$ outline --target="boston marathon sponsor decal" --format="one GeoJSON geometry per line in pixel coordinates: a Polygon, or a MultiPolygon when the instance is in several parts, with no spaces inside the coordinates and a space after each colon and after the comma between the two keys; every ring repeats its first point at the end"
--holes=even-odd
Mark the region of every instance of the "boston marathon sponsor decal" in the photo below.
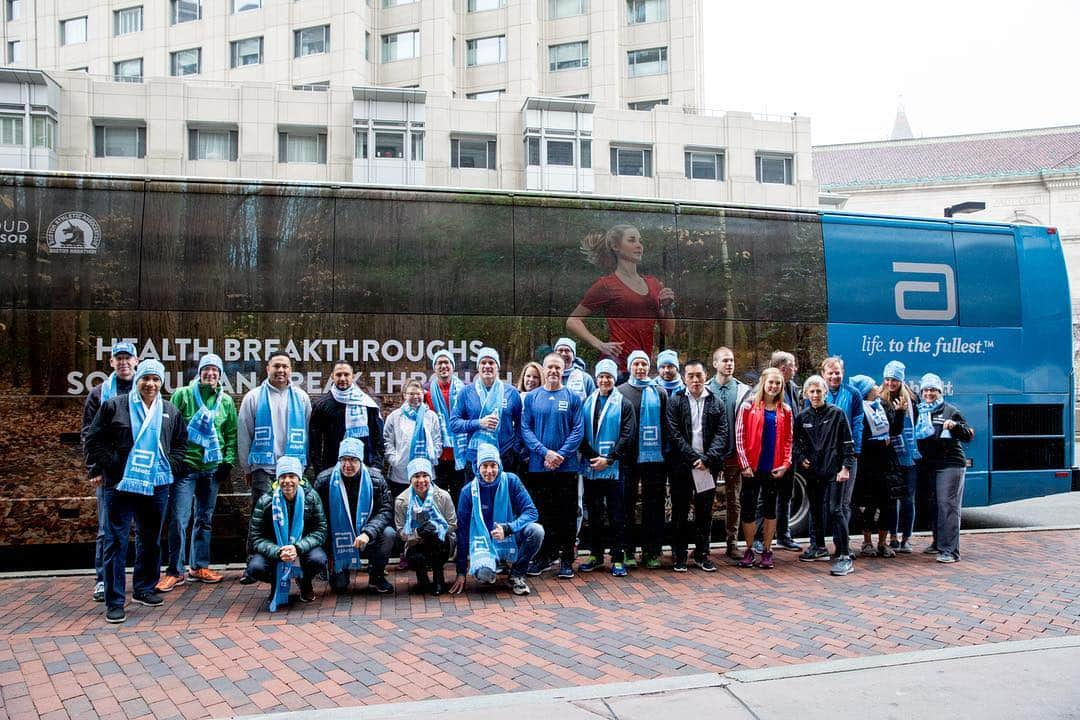
{"type": "Polygon", "coordinates": [[[83,212],[73,211],[62,214],[54,219],[45,231],[43,239],[47,246],[50,254],[96,254],[101,240],[101,228],[97,221],[91,216],[83,212]]]}

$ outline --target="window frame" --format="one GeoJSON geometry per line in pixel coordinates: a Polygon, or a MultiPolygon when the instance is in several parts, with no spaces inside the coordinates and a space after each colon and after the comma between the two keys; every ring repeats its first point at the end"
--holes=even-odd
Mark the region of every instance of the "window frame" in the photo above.
{"type": "Polygon", "coordinates": [[[658,106],[665,106],[669,105],[669,100],[665,98],[655,100],[628,102],[628,109],[641,112],[649,112],[658,106]],[[648,107],[639,107],[643,105],[648,105],[648,107]]]}
{"type": "Polygon", "coordinates": [[[506,94],[506,90],[502,88],[492,90],[480,91],[466,94],[466,99],[483,102],[497,102],[502,96],[506,94]]]}
{"type": "Polygon", "coordinates": [[[188,127],[188,161],[234,162],[238,162],[238,129],[214,127],[203,127],[197,125],[188,127]],[[227,153],[228,157],[223,159],[206,157],[201,155],[200,136],[212,134],[217,135],[227,134],[227,153]]]}
{"type": "Polygon", "coordinates": [[[466,67],[478,67],[505,63],[507,60],[507,39],[505,34],[466,39],[466,67]],[[478,44],[488,40],[493,40],[497,41],[497,46],[498,60],[483,62],[478,62],[477,57],[479,49],[478,44]]]}
{"type": "Polygon", "coordinates": [[[143,83],[144,61],[142,57],[113,61],[113,82],[143,83]],[[121,67],[129,63],[138,63],[138,67],[139,71],[137,75],[123,75],[119,72],[121,67]]]}
{"type": "Polygon", "coordinates": [[[451,168],[459,169],[497,171],[498,155],[497,138],[490,135],[460,135],[451,137],[451,168]],[[485,143],[485,165],[481,167],[461,165],[461,141],[468,143],[485,143]]]}
{"type": "Polygon", "coordinates": [[[13,65],[24,62],[23,57],[23,43],[21,39],[14,39],[7,42],[7,65],[13,65]],[[15,57],[17,53],[19,57],[15,57]]]}
{"type": "Polygon", "coordinates": [[[687,147],[684,150],[684,173],[687,179],[714,182],[726,182],[726,152],[719,148],[709,148],[687,147]],[[712,156],[714,177],[698,177],[694,175],[694,164],[695,156],[712,156]]]}
{"type": "Polygon", "coordinates": [[[230,14],[234,15],[258,10],[263,8],[263,0],[230,0],[230,14]],[[237,7],[242,3],[250,4],[254,3],[254,7],[237,7]]]}
{"type": "Polygon", "coordinates": [[[170,52],[170,76],[175,77],[184,77],[201,74],[202,67],[201,64],[201,47],[187,48],[170,52]],[[180,73],[179,59],[181,54],[195,52],[195,71],[187,73],[180,73]]]}
{"type": "Polygon", "coordinates": [[[203,11],[202,0],[170,0],[169,13],[170,26],[198,21],[203,18],[203,11]],[[188,9],[184,6],[195,6],[196,10],[195,17],[185,19],[181,19],[181,14],[183,10],[188,9]]]}
{"type": "Polygon", "coordinates": [[[112,125],[108,123],[94,123],[94,157],[99,158],[123,158],[144,159],[146,155],[146,125],[112,125]],[[135,155],[121,154],[111,154],[107,152],[109,145],[107,136],[110,131],[115,132],[130,130],[135,131],[135,155]]]}
{"type": "Polygon", "coordinates": [[[5,15],[8,22],[15,21],[22,17],[22,8],[23,0],[6,0],[5,5],[5,15]]]}
{"type": "Polygon", "coordinates": [[[669,19],[669,13],[668,0],[627,0],[626,6],[627,12],[627,25],[638,25],[665,21],[669,19]],[[661,10],[656,17],[651,18],[647,17],[649,5],[654,5],[661,10]],[[636,19],[634,13],[637,8],[641,8],[639,14],[645,16],[643,19],[636,19]]]}
{"type": "Polygon", "coordinates": [[[329,54],[331,50],[330,37],[330,24],[324,24],[320,25],[307,27],[294,30],[294,59],[296,59],[318,55],[329,54]],[[304,34],[313,31],[322,31],[322,49],[317,52],[310,52],[302,53],[304,46],[304,34]]]}
{"type": "Polygon", "coordinates": [[[7,147],[25,147],[25,119],[23,115],[10,113],[0,113],[0,146],[7,147]],[[11,142],[4,142],[6,135],[10,135],[11,142]]]}
{"type": "Polygon", "coordinates": [[[380,59],[382,64],[414,59],[420,57],[420,31],[417,29],[384,34],[381,36],[380,51],[380,59]],[[410,36],[411,54],[407,56],[400,56],[392,58],[388,58],[388,51],[392,40],[395,45],[404,45],[397,39],[407,35],[410,36]]]}
{"type": "Polygon", "coordinates": [[[560,72],[587,68],[589,65],[589,40],[582,40],[556,44],[548,46],[549,55],[548,72],[560,72]],[[563,63],[572,62],[564,59],[557,59],[556,56],[561,48],[577,47],[579,50],[577,61],[578,65],[567,65],[560,67],[563,63]]]}
{"type": "Polygon", "coordinates": [[[589,0],[548,0],[547,7],[549,20],[553,20],[571,17],[575,17],[587,14],[589,10],[589,0]],[[563,3],[576,3],[578,9],[573,12],[560,13],[558,9],[563,3]]]}
{"type": "Polygon", "coordinates": [[[87,15],[63,19],[59,21],[60,25],[59,32],[60,38],[60,45],[64,47],[72,45],[85,44],[88,39],[88,32],[89,28],[87,15]],[[68,25],[80,21],[82,24],[82,40],[69,40],[68,37],[69,32],[68,25]]]}
{"type": "Polygon", "coordinates": [[[113,10],[113,37],[120,37],[144,31],[144,5],[137,5],[113,10]],[[137,29],[121,32],[121,21],[125,14],[133,11],[137,11],[137,29]]]}
{"type": "Polygon", "coordinates": [[[770,184],[787,185],[791,186],[795,184],[795,176],[794,157],[791,153],[786,153],[763,151],[758,151],[755,155],[755,159],[756,181],[761,184],[770,184]],[[783,168],[784,180],[780,182],[772,180],[765,180],[765,163],[770,161],[783,161],[783,168]]]}
{"type": "Polygon", "coordinates": [[[264,44],[264,36],[260,35],[230,41],[230,69],[239,69],[263,64],[264,44]],[[242,56],[240,52],[240,44],[248,41],[258,40],[258,48],[257,61],[252,63],[246,63],[240,64],[239,61],[242,56]]]}
{"type": "Polygon", "coordinates": [[[39,114],[35,114],[31,116],[31,147],[36,148],[44,148],[51,151],[55,149],[58,132],[58,120],[49,115],[39,114]],[[44,144],[38,142],[39,132],[38,128],[39,124],[44,128],[45,141],[44,144]]]}
{"type": "Polygon", "coordinates": [[[477,2],[485,2],[485,0],[466,0],[466,12],[468,13],[485,12],[505,8],[507,4],[507,0],[486,0],[489,3],[494,3],[494,6],[490,7],[483,7],[477,8],[477,2]]]}
{"type": "Polygon", "coordinates": [[[609,145],[610,157],[610,171],[612,175],[631,177],[653,177],[654,169],[652,165],[652,148],[634,145],[622,145],[615,143],[609,145]],[[622,153],[641,153],[641,173],[620,172],[623,164],[620,159],[622,153]]]}
{"type": "Polygon", "coordinates": [[[575,143],[573,138],[554,138],[548,137],[544,139],[544,155],[546,167],[568,167],[572,168],[576,167],[575,162],[575,143]],[[567,146],[569,149],[569,162],[558,162],[552,160],[552,146],[567,146]]]}
{"type": "Polygon", "coordinates": [[[328,134],[325,128],[308,131],[296,130],[278,130],[278,163],[283,164],[327,165],[328,134]],[[288,160],[290,147],[288,141],[290,136],[297,138],[314,138],[316,145],[316,153],[317,157],[316,161],[300,160],[288,160]]]}
{"type": "Polygon", "coordinates": [[[634,49],[627,51],[628,74],[632,78],[662,75],[668,72],[668,46],[657,46],[655,47],[634,49]],[[657,60],[642,61],[632,59],[637,55],[641,53],[650,53],[655,51],[658,56],[657,60]],[[656,64],[658,69],[650,72],[638,71],[634,68],[656,64]]]}

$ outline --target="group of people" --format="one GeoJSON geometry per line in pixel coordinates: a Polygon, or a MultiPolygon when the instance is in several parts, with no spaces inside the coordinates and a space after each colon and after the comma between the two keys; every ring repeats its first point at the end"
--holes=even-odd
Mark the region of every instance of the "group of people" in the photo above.
{"type": "Polygon", "coordinates": [[[219,382],[225,368],[216,354],[202,356],[196,377],[167,400],[160,394],[165,368],[154,358],[139,362],[133,344],[120,342],[111,349],[112,375],[89,394],[84,411],[83,443],[89,476],[97,491],[99,514],[96,599],[105,603],[108,622],[125,621],[125,561],[132,522],[136,530],[132,601],[153,607],[184,582],[218,583],[224,578],[209,567],[211,526],[218,489],[237,465],[252,493],[244,583],[270,582],[269,610],[288,603],[294,578],[303,603],[314,599],[314,579],[324,574],[334,592],[349,592],[352,574],[366,567],[368,588],[381,594],[394,591],[385,573],[392,554],[416,574],[416,590],[433,594],[462,592],[468,581],[492,585],[505,572],[512,593],[529,594],[527,578],[551,570],[564,579],[603,568],[609,555],[611,575],[623,578],[633,567],[660,568],[665,535],[665,500],[670,497],[672,570],[716,572],[710,553],[714,500],[722,486],[727,532],[726,554],[741,567],[773,568],[773,546],[800,552],[799,560],[831,559],[834,576],[854,571],[848,528],[853,506],[862,515],[863,555],[891,556],[911,550],[917,480],[922,476],[937,499],[932,551],[941,563],[959,560],[959,513],[966,462],[961,444],[974,435],[960,413],[942,399],[942,381],[933,373],[922,376],[918,396],[906,385],[904,364],[890,361],[879,385],[869,376],[845,377],[843,360],[832,356],[799,387],[794,355],[777,350],[752,389],[735,378],[735,353],[721,346],[707,363],[665,350],[653,361],[643,350],[630,351],[623,366],[606,357],[588,374],[572,338],[560,338],[542,362],[526,364],[516,387],[501,379],[499,352],[483,347],[476,355],[476,377],[468,385],[457,377],[452,353],[435,353],[430,380],[405,384],[402,404],[384,419],[378,402],[359,387],[350,363],[334,364],[330,392],[313,403],[294,382],[290,356],[276,353],[267,360],[265,381],[246,394],[238,410],[219,382]],[[790,536],[789,515],[796,469],[805,480],[810,510],[810,545],[805,550],[790,536]],[[456,575],[448,582],[444,569],[452,558],[456,575]],[[831,554],[825,543],[826,528],[834,535],[831,554]]]}

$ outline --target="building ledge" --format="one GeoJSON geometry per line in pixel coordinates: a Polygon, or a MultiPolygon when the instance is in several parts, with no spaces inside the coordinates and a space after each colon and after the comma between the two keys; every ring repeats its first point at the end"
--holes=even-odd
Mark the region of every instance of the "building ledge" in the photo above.
{"type": "Polygon", "coordinates": [[[354,101],[365,101],[369,100],[391,102],[409,102],[417,104],[425,104],[427,91],[421,89],[368,86],[355,86],[352,88],[354,101]]]}
{"type": "Polygon", "coordinates": [[[525,100],[521,110],[542,110],[568,112],[593,113],[596,106],[595,101],[578,98],[566,98],[535,96],[529,96],[525,100]]]}

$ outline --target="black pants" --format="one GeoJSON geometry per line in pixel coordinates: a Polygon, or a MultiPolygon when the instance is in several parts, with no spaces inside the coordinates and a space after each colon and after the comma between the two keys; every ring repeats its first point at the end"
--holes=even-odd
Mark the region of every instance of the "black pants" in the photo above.
{"type": "Polygon", "coordinates": [[[545,529],[545,538],[538,557],[541,563],[549,561],[557,556],[566,564],[574,561],[574,543],[576,536],[578,474],[573,472],[531,472],[526,477],[526,486],[538,509],[541,523],[545,529]]]}
{"type": "Polygon", "coordinates": [[[452,546],[449,541],[440,541],[437,536],[422,536],[421,542],[406,548],[405,553],[410,569],[420,572],[428,570],[441,570],[449,558],[452,546]]]}
{"type": "Polygon", "coordinates": [[[692,502],[694,511],[693,538],[695,545],[694,558],[701,559],[708,557],[712,523],[712,509],[716,492],[714,488],[701,493],[697,492],[690,469],[683,467],[673,471],[671,478],[672,527],[673,531],[672,550],[674,561],[679,562],[686,562],[691,531],[689,520],[689,512],[692,502]]]}
{"type": "Polygon", "coordinates": [[[467,469],[456,470],[454,460],[440,460],[435,467],[435,481],[438,486],[448,492],[451,496],[456,507],[462,489],[465,485],[467,481],[467,469]]]}
{"type": "Polygon", "coordinates": [[[758,512],[764,520],[776,520],[776,504],[778,480],[772,476],[770,472],[757,471],[751,477],[743,476],[741,494],[741,521],[743,525],[756,522],[758,512]]]}
{"type": "Polygon", "coordinates": [[[643,463],[641,464],[627,464],[624,482],[624,509],[626,521],[627,541],[627,552],[631,554],[640,546],[644,555],[660,556],[663,538],[667,477],[667,471],[664,463],[643,463]],[[642,504],[640,524],[636,522],[636,511],[639,498],[642,504]]]}
{"type": "MultiPolygon", "coordinates": [[[[299,556],[302,573],[301,585],[310,585],[314,578],[327,567],[327,556],[322,547],[316,547],[306,553],[299,556]]],[[[276,580],[276,568],[279,558],[269,558],[256,552],[247,562],[246,574],[261,582],[274,584],[276,580]]]]}
{"type": "Polygon", "coordinates": [[[803,477],[806,483],[806,489],[809,505],[809,534],[811,546],[821,549],[826,549],[826,531],[829,525],[828,516],[827,492],[830,482],[835,476],[818,475],[809,471],[803,471],[803,477]]]}
{"type": "MultiPolygon", "coordinates": [[[[787,473],[781,478],[776,480],[775,517],[776,521],[775,538],[788,538],[791,534],[789,523],[790,519],[790,506],[794,488],[794,480],[795,472],[793,468],[789,468],[787,473]]],[[[761,540],[763,536],[763,521],[766,516],[760,506],[757,513],[757,530],[755,539],[761,540]]]]}
{"type": "Polygon", "coordinates": [[[623,562],[625,553],[625,521],[623,501],[623,482],[621,478],[605,479],[584,479],[584,493],[586,505],[588,509],[588,533],[587,544],[592,554],[602,560],[605,547],[610,547],[612,562],[623,562]]]}
{"type": "MultiPolygon", "coordinates": [[[[397,536],[396,530],[388,525],[378,537],[372,539],[360,553],[360,557],[369,561],[368,570],[369,578],[374,581],[385,576],[385,570],[397,536]]],[[[338,591],[344,590],[349,584],[351,573],[350,569],[339,569],[335,567],[330,576],[330,583],[333,590],[338,591]]],[[[328,555],[332,556],[333,549],[328,547],[327,551],[328,555]]]]}

